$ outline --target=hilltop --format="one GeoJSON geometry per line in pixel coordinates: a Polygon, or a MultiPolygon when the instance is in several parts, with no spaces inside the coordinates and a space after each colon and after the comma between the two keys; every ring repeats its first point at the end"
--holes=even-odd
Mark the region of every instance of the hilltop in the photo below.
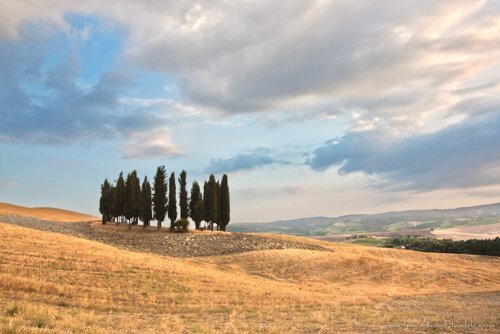
{"type": "Polygon", "coordinates": [[[214,231],[198,231],[194,230],[187,233],[171,233],[168,228],[159,229],[152,227],[145,229],[141,226],[133,226],[130,230],[125,224],[117,225],[113,224],[103,225],[99,222],[72,222],[66,223],[46,221],[31,217],[0,216],[0,222],[11,224],[38,230],[52,232],[92,240],[130,250],[174,257],[192,257],[222,255],[260,250],[296,248],[297,249],[310,249],[328,251],[325,247],[304,242],[271,238],[267,236],[214,231]]]}

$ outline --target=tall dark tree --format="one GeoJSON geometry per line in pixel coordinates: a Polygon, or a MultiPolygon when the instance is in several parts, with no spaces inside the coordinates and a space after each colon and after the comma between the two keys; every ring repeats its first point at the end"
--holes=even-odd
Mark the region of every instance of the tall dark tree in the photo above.
{"type": "Polygon", "coordinates": [[[110,214],[108,222],[109,221],[114,221],[115,217],[114,206],[115,186],[112,184],[110,184],[110,214]]]}
{"type": "Polygon", "coordinates": [[[177,211],[176,190],[176,181],[174,172],[172,172],[169,181],[169,187],[168,208],[168,216],[170,220],[171,224],[170,225],[170,229],[173,230],[174,228],[174,224],[177,218],[177,211]]]}
{"type": "Polygon", "coordinates": [[[165,218],[167,211],[167,196],[166,171],[164,166],[158,166],[156,174],[154,178],[154,190],[153,201],[154,217],[157,221],[157,226],[160,230],[161,225],[165,218]]]}
{"type": "Polygon", "coordinates": [[[143,223],[143,227],[149,226],[152,219],[152,201],[151,186],[146,176],[142,184],[140,200],[141,200],[140,209],[140,218],[143,223]]]}
{"type": "Polygon", "coordinates": [[[228,183],[228,178],[226,174],[224,174],[221,181],[220,190],[220,214],[219,214],[221,230],[226,232],[226,228],[230,221],[230,195],[228,183]]]}
{"type": "Polygon", "coordinates": [[[209,208],[208,202],[209,194],[208,196],[209,189],[208,182],[206,181],[204,182],[203,193],[203,198],[204,208],[203,215],[203,219],[207,224],[209,221],[208,206],[209,208]]]}
{"type": "Polygon", "coordinates": [[[139,180],[137,176],[137,172],[135,170],[128,174],[125,185],[125,216],[128,221],[130,230],[131,225],[136,223],[138,219],[139,213],[139,205],[140,187],[139,180]]]}
{"type": "Polygon", "coordinates": [[[113,216],[117,218],[117,222],[123,222],[123,218],[125,215],[125,182],[123,176],[123,172],[120,172],[118,179],[116,180],[116,184],[114,192],[113,201],[113,216]]]}
{"type": "Polygon", "coordinates": [[[101,186],[101,193],[99,209],[101,214],[102,214],[102,225],[106,224],[106,222],[110,220],[112,216],[113,200],[113,189],[111,185],[107,179],[106,178],[101,186]]]}
{"type": "Polygon", "coordinates": [[[133,221],[133,225],[138,225],[141,209],[141,193],[142,193],[140,181],[139,177],[138,177],[136,172],[134,171],[135,173],[133,181],[134,181],[135,200],[134,201],[133,221]]]}
{"type": "Polygon", "coordinates": [[[179,180],[179,188],[180,186],[179,195],[180,217],[182,219],[187,219],[189,215],[188,200],[188,194],[186,188],[186,172],[183,170],[180,175],[179,180]]]}
{"type": "Polygon", "coordinates": [[[195,224],[195,228],[198,229],[200,228],[200,224],[203,219],[204,215],[204,204],[199,184],[195,180],[192,185],[189,206],[189,215],[195,224]]]}
{"type": "Polygon", "coordinates": [[[221,206],[220,195],[221,191],[220,190],[220,183],[218,180],[216,183],[217,187],[216,188],[217,208],[217,230],[221,229],[220,228],[221,223],[220,220],[221,217],[220,216],[221,209],[220,204],[221,206]]]}
{"type": "Polygon", "coordinates": [[[207,210],[207,218],[210,224],[210,229],[213,230],[213,223],[217,223],[218,215],[218,208],[217,187],[217,183],[215,178],[213,174],[211,174],[208,183],[207,196],[205,204],[208,207],[204,208],[207,210]]]}

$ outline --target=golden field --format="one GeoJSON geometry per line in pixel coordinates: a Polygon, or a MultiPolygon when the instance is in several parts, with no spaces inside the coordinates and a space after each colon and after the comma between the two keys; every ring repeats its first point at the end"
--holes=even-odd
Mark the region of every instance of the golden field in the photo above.
{"type": "Polygon", "coordinates": [[[337,244],[286,236],[271,236],[325,245],[334,251],[330,252],[293,249],[258,251],[222,256],[191,258],[175,258],[128,251],[96,242],[69,236],[39,231],[0,223],[0,333],[297,333],[438,332],[494,333],[498,331],[500,302],[500,259],[481,256],[421,253],[409,251],[337,244]],[[438,327],[452,321],[454,326],[465,326],[472,322],[476,327],[438,327]],[[477,325],[494,326],[480,329],[477,325]]]}
{"type": "Polygon", "coordinates": [[[11,215],[20,216],[31,217],[58,222],[69,222],[90,221],[99,220],[99,218],[89,215],[62,209],[45,207],[41,207],[31,208],[0,202],[0,215],[11,215]]]}

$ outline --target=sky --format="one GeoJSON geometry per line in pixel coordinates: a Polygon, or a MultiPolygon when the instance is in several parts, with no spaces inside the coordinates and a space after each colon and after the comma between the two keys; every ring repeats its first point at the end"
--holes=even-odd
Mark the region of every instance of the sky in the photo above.
{"type": "Polygon", "coordinates": [[[1,0],[0,11],[0,201],[29,206],[53,206],[97,215],[100,185],[105,178],[115,180],[120,172],[136,169],[140,177],[153,178],[157,166],[164,164],[168,172],[187,171],[189,181],[203,182],[211,174],[229,176],[232,222],[259,222],[303,217],[382,212],[392,210],[459,207],[500,201],[500,1],[455,0],[451,1],[403,0],[392,2],[373,0],[296,0],[214,1],[125,0],[117,1],[27,0],[1,0]]]}

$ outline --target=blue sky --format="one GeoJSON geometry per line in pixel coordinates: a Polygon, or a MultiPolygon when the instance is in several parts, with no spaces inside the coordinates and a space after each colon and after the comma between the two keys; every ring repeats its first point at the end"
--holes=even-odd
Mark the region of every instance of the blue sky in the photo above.
{"type": "Polygon", "coordinates": [[[30,206],[54,206],[97,214],[100,182],[134,169],[151,179],[157,165],[165,165],[169,172],[187,170],[189,181],[203,181],[210,173],[230,175],[233,222],[266,221],[299,217],[435,207],[454,207],[499,201],[500,193],[500,6],[497,1],[399,1],[388,9],[384,1],[361,1],[355,6],[345,1],[290,1],[285,8],[281,1],[229,2],[157,1],[88,2],[7,0],[0,3],[0,201],[30,206]]]}

